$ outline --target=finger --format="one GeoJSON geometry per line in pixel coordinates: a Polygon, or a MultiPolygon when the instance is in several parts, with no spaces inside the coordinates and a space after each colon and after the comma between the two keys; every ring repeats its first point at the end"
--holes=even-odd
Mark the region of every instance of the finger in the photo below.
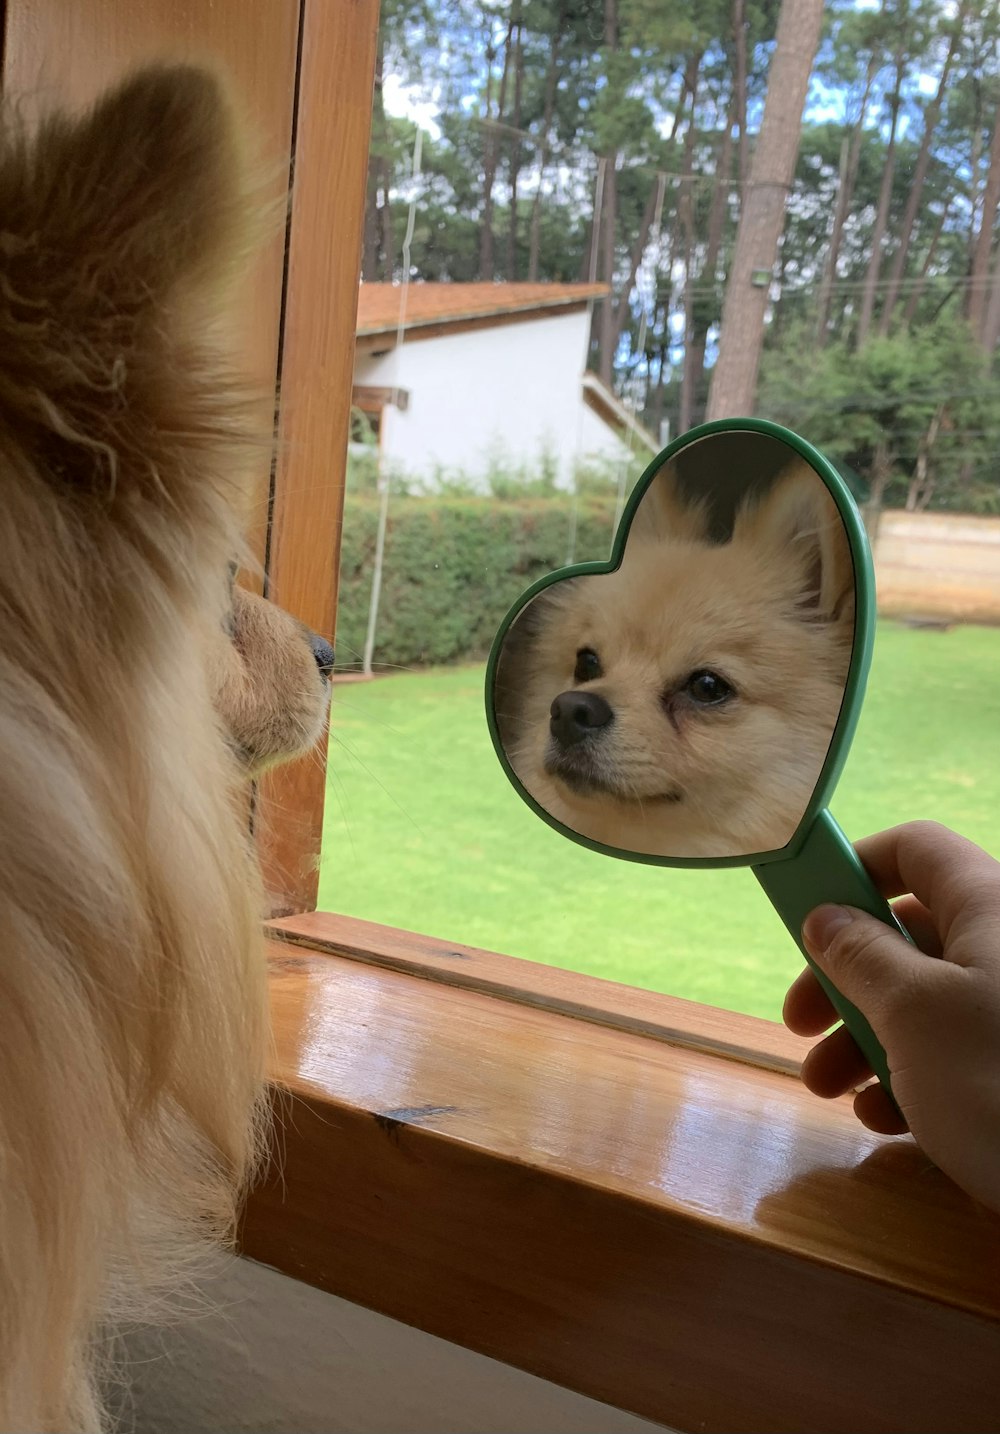
{"type": "Polygon", "coordinates": [[[837,1022],[839,1018],[832,1004],[820,985],[812,968],[806,967],[791,985],[785,997],[782,1014],[785,1025],[796,1035],[809,1037],[821,1034],[837,1022]]]}
{"type": "Polygon", "coordinates": [[[942,942],[932,915],[918,898],[911,896],[903,896],[892,903],[892,911],[913,940],[920,951],[927,955],[937,958],[942,956],[942,942]]]}
{"type": "Polygon", "coordinates": [[[974,908],[979,913],[984,905],[1000,912],[1000,864],[981,848],[949,829],[934,822],[913,822],[869,837],[856,844],[858,855],[881,893],[888,898],[912,892],[935,915],[941,939],[946,943],[954,921],[974,908]]]}
{"type": "Polygon", "coordinates": [[[854,1110],[859,1120],[870,1130],[876,1133],[886,1135],[899,1135],[907,1133],[909,1127],[881,1085],[874,1083],[859,1091],[854,1100],[854,1110]]]}
{"type": "MultiPolygon", "coordinates": [[[[793,1034],[808,1037],[822,1034],[837,1022],[840,1018],[812,970],[807,966],[792,983],[785,997],[782,1013],[783,1022],[793,1034]]],[[[942,953],[941,941],[931,915],[915,897],[905,896],[892,903],[893,912],[921,951],[930,956],[940,957],[942,953]]]]}
{"type": "Polygon", "coordinates": [[[846,1028],[840,1027],[811,1050],[803,1061],[801,1075],[803,1082],[812,1093],[823,1098],[833,1098],[843,1095],[870,1080],[874,1073],[846,1028]]]}
{"type": "Polygon", "coordinates": [[[892,1012],[919,992],[921,1000],[934,1000],[942,981],[953,980],[955,972],[943,962],[925,959],[895,927],[853,908],[823,905],[809,914],[801,930],[804,944],[820,970],[830,979],[837,990],[864,1013],[884,1046],[886,1030],[890,1028],[892,1012]]]}

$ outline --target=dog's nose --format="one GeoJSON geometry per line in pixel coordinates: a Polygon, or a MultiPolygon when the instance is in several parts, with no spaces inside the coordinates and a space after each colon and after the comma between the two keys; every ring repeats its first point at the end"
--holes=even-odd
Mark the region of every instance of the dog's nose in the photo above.
{"type": "Polygon", "coordinates": [[[583,740],[596,730],[607,726],[613,719],[612,707],[599,694],[574,691],[561,693],[554,699],[550,711],[550,730],[553,737],[562,747],[567,748],[583,740]]]}
{"type": "Polygon", "coordinates": [[[330,643],[318,635],[310,634],[309,639],[310,644],[316,664],[323,677],[329,679],[333,673],[335,662],[335,652],[330,643]]]}

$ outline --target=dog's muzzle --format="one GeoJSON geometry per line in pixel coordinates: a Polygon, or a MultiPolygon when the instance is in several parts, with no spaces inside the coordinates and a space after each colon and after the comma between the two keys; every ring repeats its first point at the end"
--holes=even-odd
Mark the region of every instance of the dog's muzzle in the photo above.
{"type": "Polygon", "coordinates": [[[557,746],[564,750],[590,738],[609,726],[614,720],[613,710],[604,698],[598,694],[578,691],[566,691],[555,698],[550,709],[550,734],[557,746]]]}

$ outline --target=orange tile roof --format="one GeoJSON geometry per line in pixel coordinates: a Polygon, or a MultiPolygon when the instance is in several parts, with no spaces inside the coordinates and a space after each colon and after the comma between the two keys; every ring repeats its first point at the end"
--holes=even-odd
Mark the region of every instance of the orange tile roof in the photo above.
{"type": "MultiPolygon", "coordinates": [[[[553,309],[604,297],[608,292],[607,285],[579,283],[475,283],[413,282],[407,287],[405,328],[496,316],[500,318],[511,313],[553,309]]],[[[393,284],[364,282],[360,286],[357,325],[358,336],[395,331],[399,321],[402,286],[393,284]]]]}

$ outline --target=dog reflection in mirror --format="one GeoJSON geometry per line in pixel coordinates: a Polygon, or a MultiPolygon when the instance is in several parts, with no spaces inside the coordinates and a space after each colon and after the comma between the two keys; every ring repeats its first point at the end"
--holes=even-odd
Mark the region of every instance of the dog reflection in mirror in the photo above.
{"type": "Polygon", "coordinates": [[[230,560],[240,552],[247,477],[268,462],[222,344],[226,298],[241,267],[248,199],[233,120],[214,80],[184,68],[142,72],[80,120],[51,117],[30,137],[10,118],[0,132],[0,1179],[0,1430],[76,1434],[108,1427],[101,1391],[109,1333],[122,1324],[165,1315],[178,1286],[188,1299],[201,1252],[232,1235],[236,1210],[260,1151],[267,1024],[260,882],[247,829],[247,777],[306,750],[324,730],[333,653],[284,612],[231,584],[230,560]]]}
{"type": "Polygon", "coordinates": [[[684,500],[669,469],[660,471],[639,503],[619,570],[556,582],[533,599],[508,631],[497,674],[496,705],[502,743],[521,784],[548,813],[577,833],[608,846],[668,857],[726,857],[780,849],[791,839],[817,783],[839,713],[849,668],[854,632],[854,576],[847,536],[835,504],[817,473],[796,459],[763,492],[751,491],[737,507],[728,542],[710,541],[707,506],[684,500]]]}

